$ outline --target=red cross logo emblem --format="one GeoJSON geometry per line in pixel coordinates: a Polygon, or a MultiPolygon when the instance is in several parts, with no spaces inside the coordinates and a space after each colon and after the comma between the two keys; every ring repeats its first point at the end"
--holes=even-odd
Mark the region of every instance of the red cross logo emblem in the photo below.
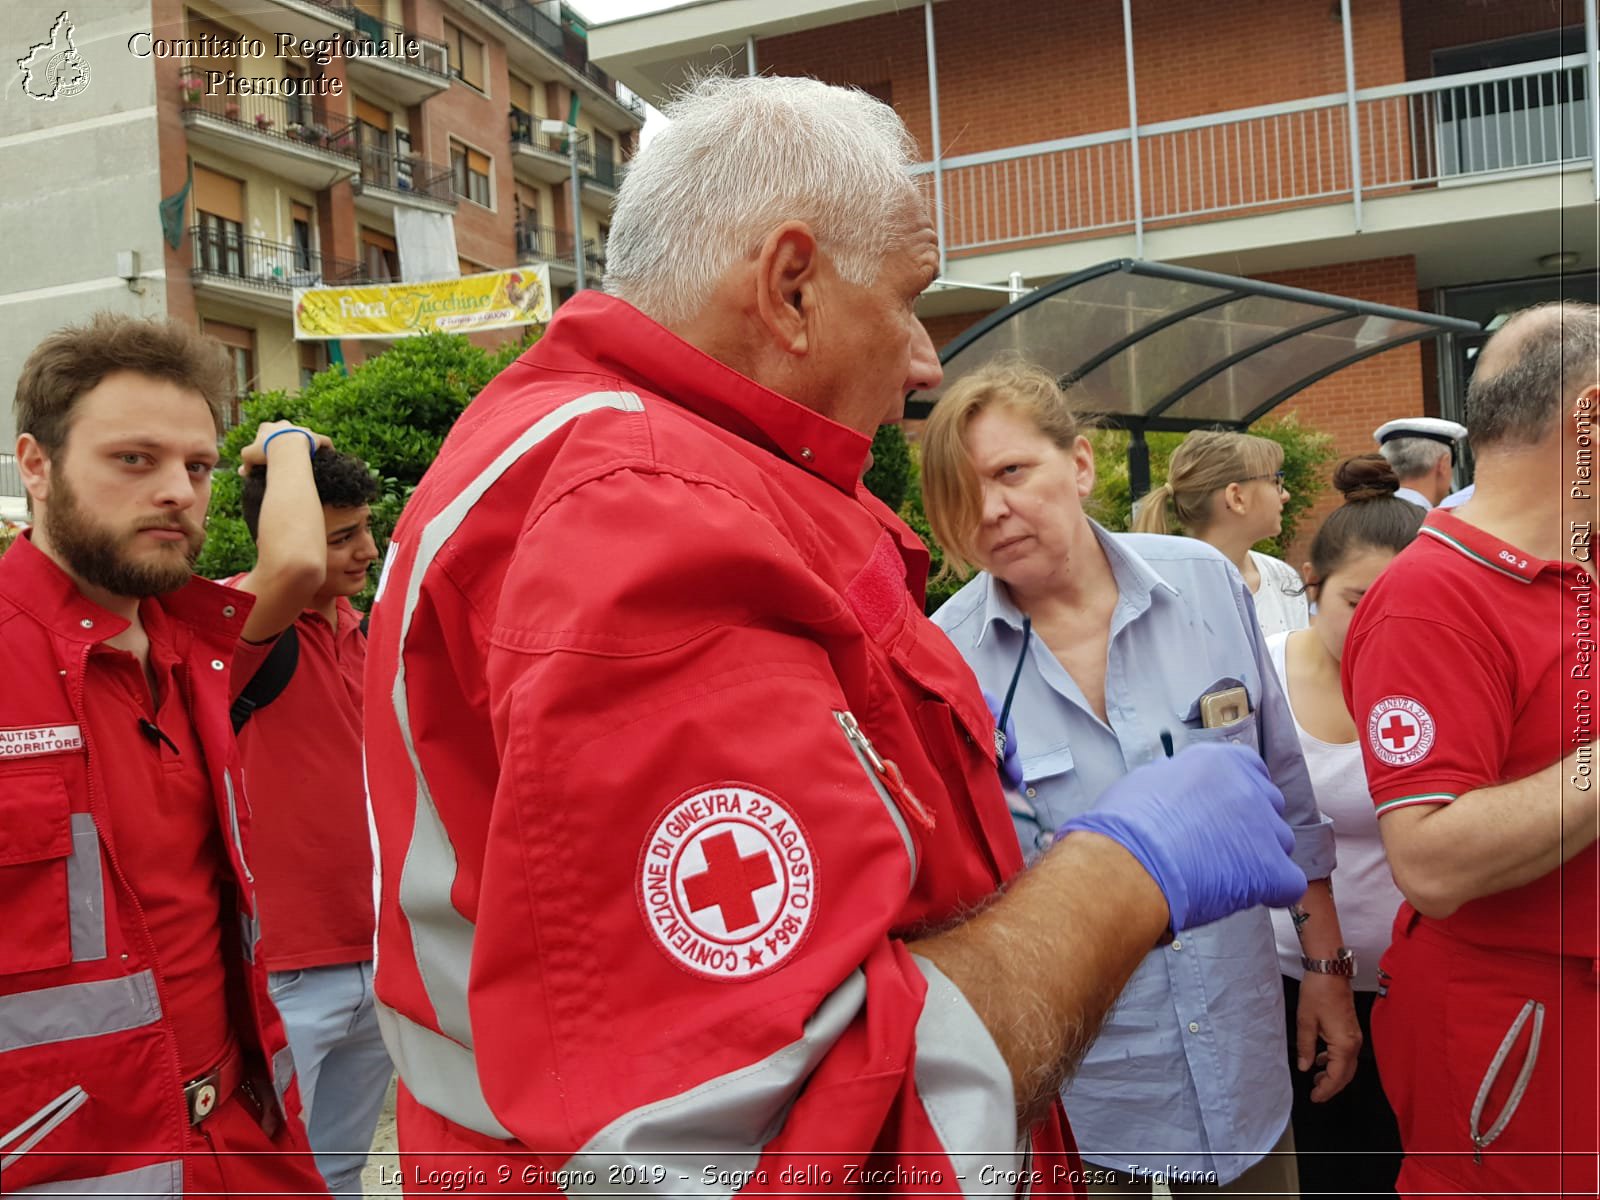
{"type": "Polygon", "coordinates": [[[763,848],[748,856],[739,854],[732,831],[723,831],[702,841],[701,849],[708,867],[704,872],[683,879],[682,885],[693,913],[715,906],[720,910],[722,922],[730,934],[753,923],[758,919],[758,911],[751,898],[753,893],[776,882],[768,851],[763,848]]]}
{"type": "Polygon", "coordinates": [[[712,979],[738,979],[762,975],[780,966],[803,943],[813,921],[818,885],[817,867],[805,829],[796,815],[775,797],[745,785],[729,783],[698,788],[666,807],[651,829],[640,855],[638,894],[642,915],[658,945],[679,967],[712,979]]]}
{"type": "Polygon", "coordinates": [[[1368,743],[1373,755],[1381,762],[1391,766],[1406,766],[1421,760],[1431,751],[1435,738],[1435,724],[1430,712],[1419,702],[1406,696],[1391,696],[1377,702],[1370,711],[1367,726],[1368,743]]]}
{"type": "Polygon", "coordinates": [[[1408,723],[1397,713],[1391,713],[1386,724],[1381,731],[1381,737],[1396,750],[1402,750],[1412,743],[1418,731],[1415,725],[1408,723]]]}

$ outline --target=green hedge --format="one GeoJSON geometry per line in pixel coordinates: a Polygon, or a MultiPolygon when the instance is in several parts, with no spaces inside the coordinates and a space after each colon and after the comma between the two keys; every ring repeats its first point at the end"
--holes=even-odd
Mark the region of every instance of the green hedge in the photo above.
{"type": "MultiPolygon", "coordinates": [[[[362,458],[380,481],[380,497],[372,506],[374,534],[381,557],[406,500],[433,459],[455,419],[484,386],[538,338],[538,326],[522,339],[510,341],[494,352],[485,351],[460,335],[429,334],[400,340],[384,353],[350,370],[336,366],[319,373],[298,394],[279,391],[255,393],[244,403],[240,423],[225,436],[222,447],[224,463],[216,475],[209,515],[207,542],[196,568],[203,577],[218,578],[249,569],[256,555],[243,521],[240,506],[239,452],[254,439],[257,426],[267,420],[290,420],[330,436],[337,450],[362,458]]],[[[354,603],[367,608],[376,585],[375,577],[354,603]]]]}

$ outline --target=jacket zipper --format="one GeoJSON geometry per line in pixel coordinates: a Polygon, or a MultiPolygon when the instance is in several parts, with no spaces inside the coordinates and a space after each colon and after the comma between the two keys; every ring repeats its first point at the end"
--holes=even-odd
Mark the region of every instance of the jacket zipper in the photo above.
{"type": "Polygon", "coordinates": [[[99,810],[104,806],[96,800],[94,763],[97,758],[91,724],[83,704],[87,663],[92,647],[86,645],[81,654],[75,679],[70,680],[69,698],[83,731],[86,763],[85,782],[91,813],[95,815],[99,839],[123,894],[131,906],[143,939],[146,957],[157,984],[157,998],[167,1055],[177,1087],[173,1097],[172,1115],[177,1118],[177,1146],[185,1150],[190,1144],[191,1130],[186,1106],[180,1106],[183,1079],[181,1062],[178,1055],[176,1034],[163,999],[166,994],[165,980],[155,951],[154,940],[140,902],[121,867],[113,843],[109,814],[105,812],[103,826],[99,810]]]}

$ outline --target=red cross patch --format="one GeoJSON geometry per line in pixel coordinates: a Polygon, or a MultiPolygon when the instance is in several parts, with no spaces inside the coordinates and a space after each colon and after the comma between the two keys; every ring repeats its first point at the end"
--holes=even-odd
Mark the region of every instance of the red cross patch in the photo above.
{"type": "Polygon", "coordinates": [[[1405,766],[1418,762],[1431,751],[1435,738],[1435,723],[1427,709],[1416,700],[1403,696],[1390,696],[1375,703],[1369,712],[1367,731],[1369,745],[1374,755],[1382,762],[1391,766],[1405,766]]]}
{"type": "Polygon", "coordinates": [[[742,783],[707,784],[684,795],[665,809],[647,836],[640,858],[638,896],[644,921],[662,950],[679,966],[694,974],[721,980],[748,979],[774,970],[803,944],[814,920],[818,878],[811,846],[800,820],[774,797],[742,783]]]}

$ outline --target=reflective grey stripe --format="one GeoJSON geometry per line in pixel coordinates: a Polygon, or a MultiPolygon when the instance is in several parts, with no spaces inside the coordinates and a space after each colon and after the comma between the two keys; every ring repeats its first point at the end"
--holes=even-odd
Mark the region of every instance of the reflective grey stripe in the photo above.
{"type": "Polygon", "coordinates": [[[284,1106],[286,1093],[293,1080],[295,1069],[291,1048],[286,1044],[272,1056],[272,1083],[280,1104],[280,1108],[284,1106]]]}
{"type": "Polygon", "coordinates": [[[50,1101],[0,1138],[0,1150],[9,1150],[0,1161],[0,1172],[9,1169],[19,1158],[30,1150],[86,1103],[88,1096],[82,1087],[76,1085],[50,1101]]]}
{"type": "Polygon", "coordinates": [[[222,773],[225,786],[226,799],[230,822],[230,830],[236,852],[247,882],[253,882],[253,877],[244,854],[234,786],[229,772],[225,767],[222,773]]]}
{"type": "Polygon", "coordinates": [[[75,812],[71,817],[73,850],[67,865],[68,903],[72,961],[79,962],[100,960],[106,957],[106,945],[102,866],[99,839],[92,814],[75,812]]]}
{"type": "Polygon", "coordinates": [[[239,912],[241,944],[243,953],[246,961],[253,964],[255,960],[255,953],[258,945],[260,933],[259,919],[255,915],[239,912]]]}
{"type": "Polygon", "coordinates": [[[152,971],[144,971],[132,976],[47,988],[0,997],[0,1053],[63,1041],[124,1031],[150,1024],[160,1018],[160,1007],[152,971]]]}
{"type": "Polygon", "coordinates": [[[982,1166],[1005,1169],[1015,1163],[1019,1137],[1015,1111],[1015,1094],[1011,1073],[987,1029],[962,992],[929,960],[913,955],[929,986],[916,1029],[915,1083],[924,1108],[941,1145],[945,1148],[966,1196],[1012,1195],[1015,1189],[1008,1183],[982,1184],[982,1166]]]}
{"type": "Polygon", "coordinates": [[[902,814],[863,750],[852,736],[841,712],[835,710],[832,715],[844,734],[852,752],[861,766],[869,782],[886,809],[902,839],[910,864],[910,879],[914,884],[919,868],[914,842],[902,814]]]}
{"type": "Polygon", "coordinates": [[[730,1197],[737,1189],[701,1186],[708,1177],[729,1178],[731,1173],[753,1171],[767,1142],[779,1131],[793,1101],[818,1064],[865,1005],[865,975],[858,968],[827,996],[806,1024],[801,1038],[754,1064],[704,1082],[687,1091],[628,1112],[600,1131],[564,1165],[575,1174],[592,1171],[595,1184],[570,1183],[565,1190],[570,1195],[616,1195],[618,1186],[610,1181],[612,1168],[636,1167],[639,1182],[625,1189],[629,1194],[730,1197]],[[665,1165],[664,1177],[658,1182],[651,1180],[651,1166],[665,1165]],[[692,1180],[687,1188],[679,1173],[689,1171],[692,1180]]]}
{"type": "Polygon", "coordinates": [[[1470,1112],[1470,1135],[1473,1142],[1480,1150],[1487,1147],[1501,1135],[1518,1108],[1527,1088],[1540,1049],[1545,1012],[1544,1004],[1530,999],[1524,1005],[1505,1035],[1484,1076],[1470,1112]],[[1502,1111],[1487,1132],[1480,1134],[1479,1127],[1491,1087],[1498,1076],[1531,1014],[1534,1024],[1527,1054],[1502,1111]]]}
{"type": "Polygon", "coordinates": [[[52,1182],[14,1191],[14,1195],[99,1196],[141,1197],[160,1196],[182,1197],[182,1161],[172,1161],[92,1178],[52,1182]]]}
{"type": "MultiPolygon", "coordinates": [[[[467,1001],[467,984],[475,929],[456,909],[450,897],[457,874],[457,859],[423,773],[410,725],[405,656],[408,636],[428,568],[486,492],[530,450],[566,424],[587,413],[604,409],[642,413],[643,403],[633,393],[599,392],[566,402],[523,432],[422,529],[404,590],[392,698],[400,735],[415,777],[417,790],[414,825],[399,879],[398,898],[410,926],[415,962],[441,1031],[448,1036],[412,1055],[414,1061],[451,1060],[450,1042],[464,1049],[470,1067],[472,1041],[467,1001]]],[[[474,1069],[451,1074],[448,1092],[442,1080],[417,1079],[400,1066],[401,1077],[415,1095],[428,1087],[438,1101],[427,1106],[454,1122],[494,1136],[507,1136],[490,1114],[474,1069]]]]}
{"type": "Polygon", "coordinates": [[[513,1134],[496,1120],[483,1096],[472,1051],[424,1026],[417,1024],[380,1001],[375,1001],[375,1009],[384,1042],[401,1080],[421,1105],[483,1135],[510,1140],[513,1134]]]}

